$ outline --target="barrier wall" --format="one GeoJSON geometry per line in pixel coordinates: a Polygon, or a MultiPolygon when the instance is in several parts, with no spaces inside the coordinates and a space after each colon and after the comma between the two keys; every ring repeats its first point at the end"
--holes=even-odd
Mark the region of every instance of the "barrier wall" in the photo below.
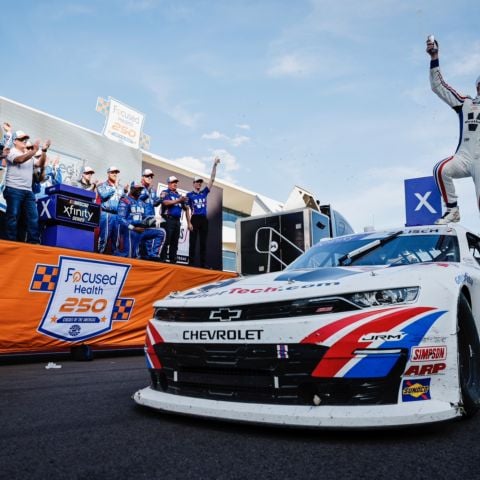
{"type": "Polygon", "coordinates": [[[152,316],[152,303],[173,291],[183,290],[207,283],[234,277],[232,273],[132,259],[128,259],[80,251],[0,240],[1,275],[0,280],[0,354],[22,354],[69,351],[72,346],[86,344],[95,350],[108,349],[143,348],[146,323],[152,316]]]}

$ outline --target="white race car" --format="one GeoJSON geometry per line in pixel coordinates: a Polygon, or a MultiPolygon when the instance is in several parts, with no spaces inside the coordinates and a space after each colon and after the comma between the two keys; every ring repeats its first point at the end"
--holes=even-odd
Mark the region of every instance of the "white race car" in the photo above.
{"type": "Polygon", "coordinates": [[[163,411],[237,421],[308,427],[354,428],[399,426],[436,422],[474,415],[480,406],[480,238],[460,226],[401,227],[397,230],[355,234],[321,241],[280,272],[233,279],[170,295],[154,304],[154,317],[147,326],[146,357],[151,376],[151,385],[133,394],[136,403],[163,411]]]}

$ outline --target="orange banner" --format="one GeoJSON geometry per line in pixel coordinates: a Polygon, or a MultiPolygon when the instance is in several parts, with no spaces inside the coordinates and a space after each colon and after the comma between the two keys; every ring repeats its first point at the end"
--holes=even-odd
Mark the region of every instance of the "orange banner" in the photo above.
{"type": "Polygon", "coordinates": [[[2,314],[0,321],[0,354],[55,352],[68,351],[71,346],[85,344],[95,350],[104,349],[136,348],[144,345],[145,327],[153,312],[152,303],[173,291],[180,291],[207,283],[234,277],[232,273],[111,256],[59,248],[0,240],[1,275],[0,280],[0,303],[2,314]]]}

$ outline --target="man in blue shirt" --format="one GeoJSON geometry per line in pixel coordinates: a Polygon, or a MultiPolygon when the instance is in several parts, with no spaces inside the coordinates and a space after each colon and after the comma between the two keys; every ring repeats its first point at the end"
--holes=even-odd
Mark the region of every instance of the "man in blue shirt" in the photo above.
{"type": "Polygon", "coordinates": [[[208,185],[203,188],[203,179],[200,177],[195,177],[193,181],[193,190],[187,194],[188,201],[187,204],[191,212],[190,220],[188,227],[190,231],[189,250],[189,265],[195,265],[195,259],[197,239],[199,237],[199,264],[202,269],[206,266],[206,247],[208,230],[207,207],[207,196],[210,192],[215,178],[217,165],[221,162],[217,156],[214,161],[210,178],[208,185]]]}
{"type": "Polygon", "coordinates": [[[168,249],[168,254],[169,262],[173,264],[177,262],[177,253],[180,234],[181,218],[182,212],[185,211],[187,218],[187,224],[190,224],[190,216],[188,208],[186,207],[187,197],[180,194],[177,190],[178,178],[172,175],[167,180],[167,189],[162,191],[160,197],[162,200],[162,215],[165,220],[162,224],[166,232],[166,236],[165,243],[162,249],[160,257],[160,261],[166,261],[168,249]]]}
{"type": "Polygon", "coordinates": [[[130,188],[129,194],[122,197],[119,202],[118,207],[118,231],[117,248],[114,255],[125,257],[136,258],[143,258],[151,260],[158,260],[159,256],[165,237],[165,230],[154,228],[154,218],[152,226],[149,221],[153,217],[145,215],[146,209],[145,203],[140,200],[139,198],[143,188],[142,184],[138,182],[132,182],[130,188]],[[147,253],[147,242],[152,242],[151,250],[147,253]]]}

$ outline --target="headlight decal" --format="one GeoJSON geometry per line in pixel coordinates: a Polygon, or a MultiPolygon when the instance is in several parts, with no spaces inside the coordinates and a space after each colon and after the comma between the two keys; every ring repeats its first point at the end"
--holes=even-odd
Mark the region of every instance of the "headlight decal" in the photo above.
{"type": "Polygon", "coordinates": [[[382,347],[390,349],[397,348],[407,349],[417,345],[436,320],[446,312],[442,311],[432,312],[433,307],[411,307],[390,311],[392,310],[383,311],[380,317],[365,321],[359,320],[357,328],[350,329],[334,342],[312,373],[312,376],[321,377],[379,377],[387,375],[398,359],[397,355],[355,355],[355,350],[373,348],[377,349],[382,347]],[[385,340],[385,333],[391,334],[392,340],[385,340]],[[364,340],[369,336],[378,339],[368,342],[364,340]],[[371,335],[377,332],[381,335],[371,335]],[[402,336],[399,329],[400,324],[402,336]]]}

